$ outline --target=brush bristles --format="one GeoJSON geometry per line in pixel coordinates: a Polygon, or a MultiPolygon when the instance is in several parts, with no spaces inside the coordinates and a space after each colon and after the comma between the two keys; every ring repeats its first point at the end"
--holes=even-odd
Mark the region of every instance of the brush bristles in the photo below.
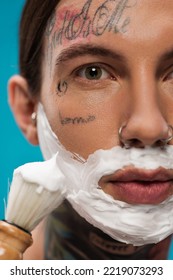
{"type": "Polygon", "coordinates": [[[30,232],[33,230],[42,219],[58,207],[62,203],[63,199],[63,190],[61,187],[56,191],[52,192],[45,189],[38,185],[33,183],[29,183],[23,180],[22,176],[18,173],[13,179],[10,190],[6,212],[6,217],[5,217],[8,222],[13,223],[17,225],[30,232]]]}

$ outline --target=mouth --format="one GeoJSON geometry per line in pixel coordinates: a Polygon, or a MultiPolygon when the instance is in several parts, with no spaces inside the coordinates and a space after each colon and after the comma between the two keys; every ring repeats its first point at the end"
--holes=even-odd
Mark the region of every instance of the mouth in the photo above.
{"type": "Polygon", "coordinates": [[[167,170],[163,168],[159,168],[155,170],[150,170],[136,169],[132,167],[126,167],[125,169],[119,170],[113,174],[109,175],[103,176],[98,183],[104,192],[110,194],[114,199],[119,200],[126,202],[130,204],[158,204],[162,202],[166,199],[173,194],[173,175],[171,170],[167,170]]]}

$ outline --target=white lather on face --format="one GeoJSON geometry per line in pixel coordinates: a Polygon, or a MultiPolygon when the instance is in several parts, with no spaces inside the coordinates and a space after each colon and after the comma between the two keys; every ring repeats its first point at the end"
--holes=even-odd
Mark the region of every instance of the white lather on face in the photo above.
{"type": "Polygon", "coordinates": [[[161,167],[168,169],[173,168],[173,148],[168,145],[165,149],[153,148],[138,149],[134,148],[127,150],[118,146],[108,150],[99,150],[94,153],[85,161],[79,156],[80,161],[74,160],[74,155],[66,150],[61,144],[56,136],[52,131],[44,112],[43,106],[39,103],[37,124],[41,150],[46,160],[49,160],[49,171],[45,168],[47,161],[43,163],[35,169],[35,174],[32,167],[33,163],[29,164],[24,167],[18,168],[18,172],[22,174],[24,180],[31,180],[32,182],[40,184],[40,173],[42,178],[41,182],[43,190],[45,188],[51,192],[56,190],[61,186],[62,199],[66,198],[78,213],[90,223],[97,227],[115,239],[122,242],[132,244],[136,246],[152,243],[157,243],[173,233],[173,196],[158,205],[134,205],[113,199],[113,197],[102,191],[98,186],[98,182],[102,176],[114,173],[125,166],[132,165],[137,168],[154,169],[161,167]],[[57,182],[51,183],[51,178],[56,178],[57,182]],[[53,173],[57,175],[52,177],[53,173]]]}

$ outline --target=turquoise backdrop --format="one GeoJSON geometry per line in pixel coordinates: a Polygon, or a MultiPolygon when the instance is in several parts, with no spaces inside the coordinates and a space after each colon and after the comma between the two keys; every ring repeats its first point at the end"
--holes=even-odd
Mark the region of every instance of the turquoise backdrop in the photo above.
{"type": "Polygon", "coordinates": [[[4,216],[4,199],[6,199],[9,184],[11,180],[14,168],[27,162],[33,161],[37,161],[42,159],[41,154],[39,148],[34,147],[29,144],[21,133],[14,120],[11,112],[8,105],[7,86],[8,80],[11,75],[18,73],[18,30],[19,18],[23,4],[24,4],[24,0],[8,0],[6,1],[1,1],[0,6],[0,65],[1,63],[0,72],[0,218],[2,219],[4,216]]]}

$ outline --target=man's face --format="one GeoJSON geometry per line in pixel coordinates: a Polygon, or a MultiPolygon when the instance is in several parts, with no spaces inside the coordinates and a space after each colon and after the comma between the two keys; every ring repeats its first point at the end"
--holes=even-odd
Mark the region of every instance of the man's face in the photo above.
{"type": "MultiPolygon", "coordinates": [[[[87,0],[83,1],[71,0],[64,0],[58,4],[56,12],[51,18],[46,31],[43,66],[42,64],[43,78],[41,97],[48,119],[53,130],[65,148],[87,159],[90,154],[99,149],[109,149],[120,144],[118,133],[121,126],[125,125],[123,135],[126,140],[134,139],[141,146],[152,146],[160,140],[168,137],[168,124],[173,124],[173,27],[172,23],[173,13],[173,1],[149,0],[140,1],[136,0],[87,0]]],[[[106,192],[111,193],[108,188],[104,187],[106,192]]],[[[172,189],[168,191],[172,194],[172,189]]]]}

